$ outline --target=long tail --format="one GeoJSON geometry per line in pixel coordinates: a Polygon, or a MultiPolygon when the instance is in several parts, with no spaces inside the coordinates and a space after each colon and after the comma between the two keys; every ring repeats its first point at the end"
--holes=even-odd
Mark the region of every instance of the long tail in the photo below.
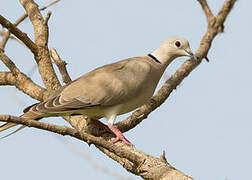
{"type": "MultiPolygon", "coordinates": [[[[4,125],[0,126],[0,132],[1,132],[8,129],[17,125],[18,124],[10,123],[5,123],[4,125]]],[[[14,131],[2,137],[0,137],[0,139],[2,139],[7,138],[7,137],[12,135],[16,133],[26,127],[26,126],[23,125],[14,131]]]]}
{"type": "MultiPolygon", "coordinates": [[[[30,119],[34,119],[38,120],[41,118],[38,118],[36,119],[37,114],[31,111],[29,111],[31,107],[35,106],[33,105],[32,105],[28,107],[24,110],[24,114],[21,116],[19,117],[30,119]]],[[[0,132],[2,132],[8,129],[18,125],[19,124],[11,123],[6,123],[0,126],[0,132]]],[[[3,139],[7,137],[16,133],[26,127],[26,126],[23,125],[14,131],[2,137],[0,137],[0,139],[3,139]]]]}
{"type": "MultiPolygon", "coordinates": [[[[8,129],[18,125],[19,124],[11,123],[6,123],[0,126],[0,132],[4,131],[8,129]]],[[[21,130],[27,126],[22,125],[21,127],[20,127],[14,131],[0,138],[1,139],[3,139],[21,130]]]]}
{"type": "Polygon", "coordinates": [[[17,125],[18,124],[12,123],[6,123],[0,126],[0,132],[4,131],[8,129],[17,125]]]}

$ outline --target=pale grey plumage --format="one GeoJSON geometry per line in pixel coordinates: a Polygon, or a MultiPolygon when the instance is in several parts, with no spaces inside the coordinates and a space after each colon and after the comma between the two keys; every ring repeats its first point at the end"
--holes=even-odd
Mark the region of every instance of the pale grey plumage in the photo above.
{"type": "MultiPolygon", "coordinates": [[[[157,62],[153,60],[150,56],[142,56],[131,58],[124,60],[98,68],[84,75],[57,91],[49,98],[45,101],[34,105],[26,109],[22,117],[29,119],[35,119],[52,116],[62,116],[74,114],[83,114],[91,118],[100,118],[105,117],[110,125],[113,125],[117,115],[123,114],[132,111],[143,104],[152,96],[159,81],[163,73],[172,60],[180,56],[189,56],[195,58],[191,52],[188,41],[183,38],[174,37],[166,40],[152,53],[151,53],[153,57],[157,58],[157,62]],[[182,44],[179,47],[174,43],[178,41],[182,44]]],[[[15,125],[15,124],[8,123],[0,127],[0,132],[15,125]]]]}

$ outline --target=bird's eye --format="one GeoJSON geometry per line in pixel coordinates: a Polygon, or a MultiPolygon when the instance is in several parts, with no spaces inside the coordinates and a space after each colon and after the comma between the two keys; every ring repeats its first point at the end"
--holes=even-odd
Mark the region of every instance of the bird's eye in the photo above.
{"type": "Polygon", "coordinates": [[[181,42],[180,41],[176,41],[175,44],[175,46],[180,47],[181,46],[181,42]]]}

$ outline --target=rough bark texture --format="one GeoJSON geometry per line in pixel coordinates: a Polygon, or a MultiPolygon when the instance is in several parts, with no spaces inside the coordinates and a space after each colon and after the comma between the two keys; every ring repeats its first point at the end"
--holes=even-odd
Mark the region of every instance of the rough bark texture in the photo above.
{"type": "MultiPolygon", "coordinates": [[[[48,27],[47,23],[50,17],[51,13],[49,12],[44,20],[39,10],[45,10],[49,5],[39,9],[37,4],[32,0],[20,0],[21,5],[25,8],[26,13],[13,24],[0,15],[0,24],[10,31],[3,35],[2,41],[0,45],[0,58],[5,65],[9,68],[10,72],[0,72],[0,85],[7,85],[14,86],[24,93],[37,100],[42,101],[48,97],[53,91],[61,87],[61,86],[52,65],[50,54],[47,46],[48,40],[48,27]],[[33,54],[38,66],[41,77],[47,89],[45,89],[36,84],[16,67],[15,63],[4,53],[4,48],[9,38],[11,33],[24,43],[33,54]],[[19,30],[16,26],[24,20],[28,16],[33,25],[34,30],[35,42],[32,41],[26,34],[19,30]]],[[[95,134],[98,129],[89,123],[88,119],[82,116],[74,117],[64,117],[74,128],[54,125],[33,120],[25,120],[21,118],[9,115],[0,115],[0,121],[16,123],[49,131],[63,135],[68,135],[81,140],[89,144],[93,144],[105,154],[119,163],[128,171],[145,179],[180,180],[188,180],[193,179],[171,166],[167,161],[164,154],[159,158],[154,157],[132,147],[126,145],[120,142],[112,145],[109,141],[113,136],[106,134],[100,138],[90,134],[95,134]]],[[[201,62],[207,55],[213,40],[217,34],[223,32],[224,27],[224,23],[236,0],[226,0],[217,16],[213,15],[208,5],[206,0],[198,0],[205,14],[208,24],[207,30],[201,41],[200,45],[195,55],[198,57],[198,62],[188,60],[166,81],[157,94],[152,97],[148,102],[137,110],[128,118],[116,124],[119,129],[124,132],[133,128],[147,118],[147,116],[164,102],[168,98],[170,94],[201,62]]],[[[66,68],[66,62],[62,60],[54,48],[51,52],[52,58],[59,69],[64,83],[69,83],[71,80],[66,68]]],[[[58,1],[53,1],[50,5],[56,2],[58,1]]]]}

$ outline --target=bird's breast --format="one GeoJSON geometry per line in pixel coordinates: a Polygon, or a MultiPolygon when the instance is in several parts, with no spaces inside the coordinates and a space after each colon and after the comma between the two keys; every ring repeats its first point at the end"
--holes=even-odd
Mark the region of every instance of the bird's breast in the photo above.
{"type": "Polygon", "coordinates": [[[119,105],[121,107],[117,109],[119,110],[118,114],[124,114],[129,112],[141,106],[149,100],[152,96],[155,90],[155,85],[153,88],[153,86],[151,87],[144,87],[131,98],[119,105]]]}

